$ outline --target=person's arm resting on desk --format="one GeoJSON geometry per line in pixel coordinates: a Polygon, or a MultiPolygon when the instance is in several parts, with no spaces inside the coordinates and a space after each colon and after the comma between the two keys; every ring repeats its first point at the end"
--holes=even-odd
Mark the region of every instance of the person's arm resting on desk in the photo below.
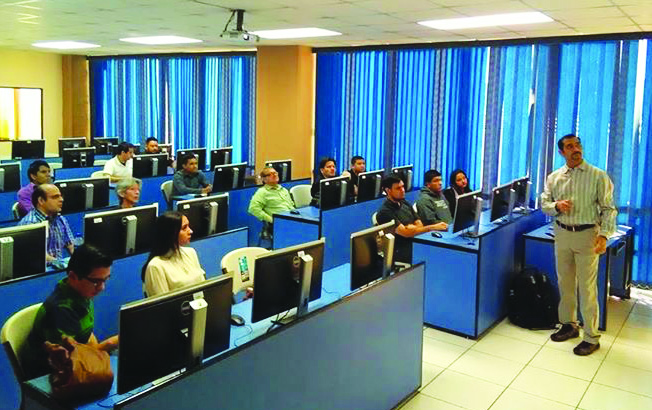
{"type": "Polygon", "coordinates": [[[196,188],[188,187],[185,182],[182,172],[177,171],[174,176],[173,180],[174,194],[177,195],[196,194],[202,194],[205,188],[196,188]]]}
{"type": "Polygon", "coordinates": [[[435,225],[430,225],[424,226],[421,220],[417,219],[414,223],[406,225],[398,224],[396,228],[396,233],[404,237],[410,238],[418,235],[422,233],[429,232],[435,230],[435,225]]]}
{"type": "Polygon", "coordinates": [[[201,187],[203,187],[203,188],[200,193],[208,193],[212,192],[212,186],[209,182],[204,173],[200,170],[199,172],[198,170],[198,180],[201,187]]]}

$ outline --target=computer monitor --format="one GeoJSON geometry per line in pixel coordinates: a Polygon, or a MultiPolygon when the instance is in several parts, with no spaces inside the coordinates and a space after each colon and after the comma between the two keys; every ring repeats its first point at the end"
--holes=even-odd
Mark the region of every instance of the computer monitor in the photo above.
{"type": "Polygon", "coordinates": [[[210,155],[210,160],[211,168],[213,169],[217,166],[231,164],[232,162],[232,149],[233,151],[232,145],[228,147],[224,147],[211,150],[210,155]]]}
{"type": "Polygon", "coordinates": [[[468,233],[471,235],[477,235],[479,227],[479,222],[482,209],[482,204],[481,191],[478,190],[458,196],[456,202],[456,209],[454,217],[453,233],[464,230],[473,226],[473,231],[468,233]]]}
{"type": "Polygon", "coordinates": [[[516,193],[512,188],[512,182],[496,187],[492,190],[492,196],[490,220],[492,223],[506,216],[509,221],[513,209],[516,195],[516,193]]]}
{"type": "Polygon", "coordinates": [[[154,154],[136,155],[133,159],[133,177],[138,178],[144,178],[158,176],[163,176],[167,175],[167,169],[168,155],[164,152],[159,154],[154,154]]]}
{"type": "Polygon", "coordinates": [[[413,186],[413,165],[404,165],[406,166],[395,167],[391,169],[391,174],[394,174],[400,178],[404,183],[405,191],[407,192],[412,190],[413,186]]]}
{"type": "Polygon", "coordinates": [[[63,204],[62,213],[65,214],[80,212],[109,206],[110,181],[108,177],[99,177],[97,178],[85,178],[62,180],[53,182],[59,189],[64,199],[63,204]]]}
{"type": "Polygon", "coordinates": [[[95,147],[86,147],[82,148],[64,148],[62,156],[62,168],[69,168],[92,167],[94,166],[95,147]]]}
{"type": "Polygon", "coordinates": [[[193,239],[197,239],[218,233],[225,232],[228,228],[228,193],[216,195],[193,199],[185,200],[177,202],[177,210],[188,218],[190,226],[193,231],[193,239]]]}
{"type": "Polygon", "coordinates": [[[146,252],[150,250],[156,221],[158,214],[158,202],[151,205],[88,214],[84,215],[84,242],[94,246],[113,258],[121,257],[127,255],[146,252]]]}
{"type": "Polygon", "coordinates": [[[58,138],[59,157],[63,157],[64,149],[69,148],[82,148],[86,147],[86,138],[82,137],[76,137],[72,138],[58,138]]]}
{"type": "Polygon", "coordinates": [[[164,153],[167,155],[168,159],[171,157],[172,157],[173,150],[172,149],[172,144],[159,144],[158,147],[159,147],[159,151],[160,153],[164,153]]]}
{"type": "Polygon", "coordinates": [[[223,275],[217,278],[211,279],[164,294],[123,305],[119,314],[119,334],[117,392],[122,394],[185,368],[191,368],[200,364],[204,358],[208,358],[228,349],[230,341],[230,326],[233,278],[229,275],[223,275]]]}
{"type": "Polygon", "coordinates": [[[277,172],[279,176],[279,183],[291,181],[292,173],[292,162],[293,161],[290,159],[285,160],[266,161],[264,166],[274,168],[277,172]]]}
{"type": "Polygon", "coordinates": [[[0,192],[8,192],[17,191],[21,188],[20,179],[21,168],[20,163],[5,163],[0,165],[0,192]]]}
{"type": "Polygon", "coordinates": [[[244,181],[247,165],[246,161],[241,163],[224,165],[215,167],[214,169],[213,192],[224,192],[244,187],[244,181]]]}
{"type": "Polygon", "coordinates": [[[197,148],[193,149],[187,149],[177,150],[176,154],[177,162],[177,170],[182,170],[182,165],[180,159],[183,155],[190,153],[194,154],[198,161],[198,169],[203,171],[207,169],[206,166],[206,148],[197,148]]]}
{"type": "Polygon", "coordinates": [[[12,142],[12,159],[39,159],[45,157],[45,140],[16,140],[12,142]]]}
{"type": "Polygon", "coordinates": [[[387,278],[392,270],[395,239],[391,232],[394,226],[394,221],[351,234],[351,268],[350,289],[353,290],[368,284],[380,278],[387,278]]]}
{"type": "Polygon", "coordinates": [[[97,155],[112,155],[114,149],[113,147],[119,144],[119,137],[93,137],[92,140],[91,145],[95,147],[97,155]]]}
{"type": "Polygon", "coordinates": [[[379,170],[360,173],[358,177],[358,187],[357,202],[362,202],[375,199],[382,195],[381,183],[384,176],[384,168],[379,170]]]}
{"type": "MultiPolygon", "coordinates": [[[[319,240],[310,242],[270,252],[256,257],[255,262],[254,296],[252,310],[252,322],[257,322],[297,307],[297,317],[307,313],[307,302],[321,298],[323,259],[325,238],[319,240]]],[[[287,322],[282,320],[278,324],[287,322]]],[[[293,320],[290,316],[287,321],[293,320]]]]}
{"type": "Polygon", "coordinates": [[[514,180],[512,187],[516,194],[515,202],[514,207],[524,211],[530,210],[531,197],[530,199],[531,193],[532,184],[528,177],[526,176],[521,178],[514,180]]]}
{"type": "Polygon", "coordinates": [[[336,208],[346,204],[348,190],[348,185],[350,181],[348,177],[336,177],[334,178],[327,178],[320,181],[320,189],[319,206],[321,210],[326,210],[336,208]]]}
{"type": "Polygon", "coordinates": [[[47,221],[33,224],[9,227],[0,229],[0,279],[1,281],[42,273],[46,271],[46,239],[48,227],[47,221]]]}

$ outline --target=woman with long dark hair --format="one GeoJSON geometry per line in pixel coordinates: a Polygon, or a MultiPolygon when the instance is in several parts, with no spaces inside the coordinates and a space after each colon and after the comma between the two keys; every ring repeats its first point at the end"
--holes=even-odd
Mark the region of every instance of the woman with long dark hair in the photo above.
{"type": "Polygon", "coordinates": [[[200,264],[196,251],[192,248],[186,246],[190,241],[192,233],[187,217],[178,212],[166,212],[158,217],[156,223],[152,249],[147,261],[142,269],[141,277],[144,283],[144,289],[147,296],[153,296],[205,280],[205,273],[200,264]]]}
{"type": "Polygon", "coordinates": [[[450,185],[443,193],[449,205],[450,210],[453,217],[454,217],[456,208],[456,203],[457,197],[465,193],[472,192],[472,189],[469,187],[468,178],[465,172],[461,169],[455,169],[450,175],[449,181],[450,185]]]}

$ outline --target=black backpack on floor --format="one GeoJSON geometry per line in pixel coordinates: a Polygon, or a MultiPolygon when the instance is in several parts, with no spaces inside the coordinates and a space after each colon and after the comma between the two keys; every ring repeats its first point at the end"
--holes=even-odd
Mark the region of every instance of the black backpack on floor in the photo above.
{"type": "Polygon", "coordinates": [[[508,298],[508,316],[511,322],[516,325],[521,327],[533,330],[548,329],[554,329],[558,321],[558,317],[557,310],[558,300],[556,291],[546,275],[533,268],[527,268],[521,273],[516,275],[512,280],[509,291],[508,298]]]}

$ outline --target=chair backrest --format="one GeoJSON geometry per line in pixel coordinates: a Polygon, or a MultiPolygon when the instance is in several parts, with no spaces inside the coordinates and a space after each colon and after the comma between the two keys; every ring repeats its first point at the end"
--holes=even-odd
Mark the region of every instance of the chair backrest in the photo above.
{"type": "Polygon", "coordinates": [[[0,332],[0,339],[12,365],[14,372],[19,382],[24,381],[24,374],[21,362],[21,354],[33,325],[37,312],[41,305],[41,302],[27,307],[13,314],[4,324],[0,332]]]}
{"type": "Polygon", "coordinates": [[[418,216],[418,211],[416,201],[412,206],[413,209],[415,213],[417,213],[418,216]]]}
{"type": "Polygon", "coordinates": [[[168,209],[169,211],[172,207],[172,200],[173,182],[171,179],[170,181],[166,181],[161,184],[160,187],[162,193],[167,204],[168,209]]]}
{"type": "Polygon", "coordinates": [[[290,189],[290,193],[294,201],[297,208],[308,206],[312,200],[311,189],[311,185],[304,184],[302,185],[298,185],[294,186],[290,189]]]}
{"type": "Polygon", "coordinates": [[[221,260],[221,266],[224,271],[225,268],[227,272],[233,274],[233,294],[236,294],[248,287],[253,286],[254,276],[255,258],[260,255],[271,251],[264,248],[258,247],[245,247],[227,253],[221,260]],[[243,281],[242,273],[240,267],[240,262],[241,258],[245,258],[242,265],[246,264],[249,275],[248,279],[243,281]]]}
{"type": "Polygon", "coordinates": [[[110,174],[110,173],[105,172],[102,170],[98,170],[100,171],[96,171],[91,174],[91,178],[108,177],[112,176],[110,174]]]}
{"type": "Polygon", "coordinates": [[[19,203],[17,202],[16,202],[12,205],[11,209],[12,213],[14,219],[17,220],[21,219],[21,216],[18,207],[19,203]]]}
{"type": "Polygon", "coordinates": [[[373,225],[376,226],[378,225],[377,218],[377,212],[374,212],[371,217],[373,225]]]}

